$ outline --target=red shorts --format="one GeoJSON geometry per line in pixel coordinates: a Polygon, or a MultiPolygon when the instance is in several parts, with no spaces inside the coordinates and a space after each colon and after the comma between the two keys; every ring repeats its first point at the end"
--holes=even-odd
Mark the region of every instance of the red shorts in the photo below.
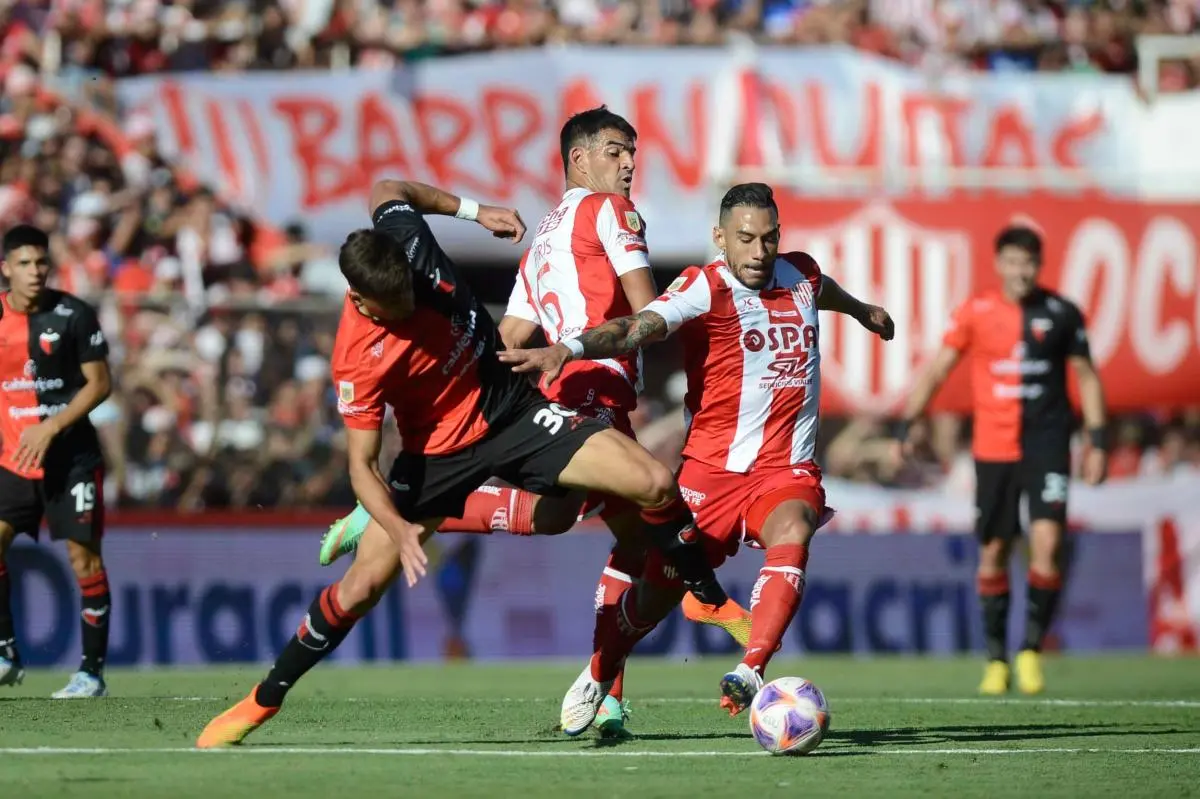
{"type": "MultiPolygon", "coordinates": [[[[685,459],[677,476],[682,497],[694,514],[697,529],[712,566],[715,570],[743,544],[762,549],[759,535],[771,513],[785,501],[801,500],[814,509],[820,527],[832,514],[826,507],[820,472],[817,466],[753,471],[745,474],[727,471],[690,459],[685,459]]],[[[678,582],[667,575],[673,575],[657,551],[652,551],[644,574],[658,581],[678,582]]]]}
{"type": "MultiPolygon", "coordinates": [[[[585,362],[568,363],[559,379],[550,385],[540,384],[541,391],[552,401],[602,422],[631,438],[637,440],[630,420],[630,414],[637,404],[637,394],[625,378],[602,365],[585,362]]],[[[599,514],[603,518],[608,519],[626,512],[635,506],[628,500],[594,492],[588,495],[578,518],[582,520],[599,514]]]]}

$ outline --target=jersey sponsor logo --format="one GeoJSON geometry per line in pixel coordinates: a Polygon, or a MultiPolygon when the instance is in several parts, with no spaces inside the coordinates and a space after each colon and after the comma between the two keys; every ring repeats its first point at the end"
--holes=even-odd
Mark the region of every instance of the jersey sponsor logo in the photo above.
{"type": "Polygon", "coordinates": [[[0,383],[0,391],[9,392],[61,390],[65,385],[65,381],[60,378],[47,379],[34,377],[10,380],[0,383]]]}
{"type": "Polygon", "coordinates": [[[404,203],[396,203],[383,210],[379,215],[380,219],[397,212],[413,212],[414,210],[412,206],[404,203]]]}
{"type": "Polygon", "coordinates": [[[337,403],[337,410],[340,415],[345,416],[356,416],[365,414],[368,410],[367,404],[357,404],[342,402],[340,399],[337,403]]]}
{"type": "Polygon", "coordinates": [[[843,395],[854,398],[864,412],[886,412],[902,399],[922,361],[937,349],[950,310],[966,300],[971,290],[971,237],[966,231],[922,226],[904,218],[885,202],[871,203],[825,227],[799,228],[789,225],[780,251],[806,251],[814,256],[824,272],[865,300],[885,305],[895,318],[907,319],[920,336],[898,336],[885,346],[849,316],[834,315],[827,321],[829,337],[822,355],[822,369],[843,395]],[[915,282],[922,290],[911,291],[915,282]]]}
{"type": "Polygon", "coordinates": [[[50,404],[40,404],[36,406],[22,407],[9,407],[9,416],[14,419],[31,418],[43,418],[56,415],[67,407],[66,403],[50,404]]]}
{"type": "Polygon", "coordinates": [[[47,355],[52,354],[61,337],[59,333],[51,331],[46,331],[39,335],[39,343],[40,347],[47,355]]]}
{"type": "Polygon", "coordinates": [[[1027,349],[1024,342],[1019,342],[1014,346],[1009,358],[992,361],[989,365],[990,370],[994,375],[1001,376],[1015,375],[1028,376],[1035,376],[1048,374],[1052,367],[1051,361],[1044,359],[1031,359],[1026,357],[1027,349]]]}
{"type": "Polygon", "coordinates": [[[463,355],[470,350],[470,356],[459,371],[460,376],[481,357],[486,347],[483,339],[476,341],[477,321],[477,314],[475,310],[471,310],[468,317],[464,320],[461,316],[455,315],[452,320],[451,329],[451,335],[456,338],[455,344],[449,355],[447,362],[443,365],[442,374],[449,375],[463,355]]]}
{"type": "Polygon", "coordinates": [[[801,388],[811,384],[812,380],[808,372],[808,352],[801,352],[796,354],[777,358],[767,366],[772,376],[760,381],[760,388],[767,389],[801,388]]]}
{"type": "Polygon", "coordinates": [[[554,230],[560,225],[570,209],[570,206],[564,203],[556,208],[545,216],[540,222],[534,237],[540,237],[554,230]]]}
{"type": "Polygon", "coordinates": [[[96,332],[92,334],[89,340],[89,345],[92,347],[97,347],[102,346],[105,342],[105,338],[102,331],[97,330],[96,332]]]}
{"type": "Polygon", "coordinates": [[[682,486],[679,487],[681,496],[687,505],[692,508],[696,508],[700,506],[706,498],[706,493],[682,486]]]}
{"type": "Polygon", "coordinates": [[[745,350],[756,353],[766,349],[771,352],[786,352],[811,349],[817,345],[817,331],[815,326],[808,324],[799,325],[791,323],[768,326],[765,331],[755,328],[747,329],[741,338],[745,350]]]}
{"type": "Polygon", "coordinates": [[[383,356],[384,350],[384,346],[382,340],[373,345],[370,352],[373,357],[380,360],[383,356]]]}

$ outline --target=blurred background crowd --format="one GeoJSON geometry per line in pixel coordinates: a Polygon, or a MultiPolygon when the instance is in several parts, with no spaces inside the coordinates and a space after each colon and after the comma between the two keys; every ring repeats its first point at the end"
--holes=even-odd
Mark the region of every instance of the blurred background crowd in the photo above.
{"type": "MultiPolygon", "coordinates": [[[[329,378],[329,361],[342,287],[332,252],[307,242],[303,223],[272,230],[226,204],[158,152],[151,119],[118,113],[111,79],[161,71],[367,67],[494,47],[524,47],[570,41],[655,45],[719,43],[732,30],[783,43],[844,43],[935,69],[1132,71],[1132,37],[1141,32],[1192,32],[1200,15],[1200,1],[881,0],[844,2],[813,0],[394,0],[188,1],[0,0],[0,219],[6,225],[27,220],[51,232],[58,285],[96,302],[111,343],[118,390],[94,415],[112,466],[106,494],[122,507],[219,508],[347,506],[354,502],[344,468],[344,441],[329,378]]],[[[969,424],[953,416],[935,420],[929,465],[897,469],[891,458],[888,419],[826,419],[821,443],[823,464],[831,475],[898,486],[942,486],[951,491],[970,491],[969,424]]],[[[1114,421],[1113,478],[1200,472],[1200,410],[1174,418],[1149,414],[1114,421]]],[[[651,353],[649,373],[657,377],[638,410],[639,435],[666,461],[675,458],[682,440],[682,378],[670,348],[651,353]]],[[[1164,64],[1162,89],[1193,87],[1200,65],[1184,61],[1164,64]]],[[[498,284],[512,277],[488,270],[498,284]]]]}

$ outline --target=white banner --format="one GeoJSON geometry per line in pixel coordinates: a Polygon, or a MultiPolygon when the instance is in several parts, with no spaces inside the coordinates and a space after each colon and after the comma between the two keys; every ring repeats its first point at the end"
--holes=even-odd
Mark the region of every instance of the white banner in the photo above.
{"type": "MultiPolygon", "coordinates": [[[[648,223],[650,247],[662,259],[705,258],[718,181],[766,167],[765,176],[779,178],[786,168],[807,191],[845,194],[848,169],[887,175],[867,182],[866,191],[940,196],[970,170],[1016,171],[1028,189],[1031,170],[1049,187],[1075,193],[1085,186],[1127,196],[1139,190],[1131,166],[1144,118],[1128,80],[1105,76],[1009,76],[986,73],[955,77],[933,88],[923,76],[900,65],[846,50],[629,50],[575,48],[512,52],[430,61],[402,70],[162,76],[120,81],[119,94],[127,110],[148,112],[155,119],[161,146],[227,195],[278,224],[301,219],[321,242],[336,243],[367,220],[365,205],[370,183],[385,176],[418,179],[485,201],[514,205],[532,222],[555,204],[563,186],[557,134],[568,114],[604,103],[631,120],[640,134],[635,199],[648,223]]],[[[453,255],[516,261],[481,230],[447,221],[439,230],[453,255]]]]}

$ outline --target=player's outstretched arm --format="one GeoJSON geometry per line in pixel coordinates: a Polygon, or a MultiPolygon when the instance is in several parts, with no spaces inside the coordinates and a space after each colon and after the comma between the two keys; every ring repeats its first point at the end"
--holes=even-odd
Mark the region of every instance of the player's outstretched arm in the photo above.
{"type": "Polygon", "coordinates": [[[370,516],[382,526],[399,549],[407,583],[410,587],[426,574],[427,558],[421,547],[422,527],[403,518],[392,503],[387,483],[378,466],[382,437],[380,430],[346,427],[350,480],[355,494],[370,516]]]}
{"type": "Polygon", "coordinates": [[[667,321],[655,311],[645,310],[637,314],[612,320],[585,332],[576,338],[557,343],[552,347],[504,351],[498,354],[501,361],[512,365],[515,372],[544,372],[552,382],[568,361],[580,359],[595,360],[631,353],[643,346],[666,338],[669,333],[667,321]]]}
{"type": "Polygon", "coordinates": [[[370,198],[370,211],[373,217],[376,210],[385,203],[397,201],[410,205],[422,214],[450,216],[476,222],[493,233],[495,237],[519,243],[523,238],[527,228],[516,209],[481,204],[468,198],[462,198],[436,187],[414,181],[382,180],[374,184],[370,198]]]}
{"type": "Polygon", "coordinates": [[[887,311],[881,307],[865,303],[849,294],[833,278],[823,274],[821,278],[821,286],[818,298],[818,309],[831,311],[848,315],[854,318],[864,327],[880,336],[883,340],[888,341],[894,337],[894,323],[887,311]]]}

